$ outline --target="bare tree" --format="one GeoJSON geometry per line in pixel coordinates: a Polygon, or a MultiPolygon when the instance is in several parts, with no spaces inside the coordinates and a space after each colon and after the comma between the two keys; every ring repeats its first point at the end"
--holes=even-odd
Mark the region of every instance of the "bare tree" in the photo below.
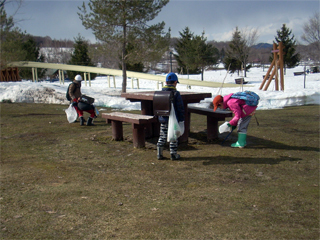
{"type": "Polygon", "coordinates": [[[320,20],[319,13],[315,13],[312,17],[310,17],[309,21],[304,24],[303,29],[303,34],[300,38],[305,42],[309,44],[308,49],[308,53],[307,55],[313,60],[319,62],[320,60],[320,20]]]}
{"type": "Polygon", "coordinates": [[[226,69],[228,69],[230,64],[230,68],[231,72],[238,71],[239,74],[240,69],[244,69],[244,75],[246,78],[246,73],[249,66],[247,65],[251,49],[252,46],[256,43],[258,36],[257,32],[259,32],[255,29],[249,29],[251,30],[245,29],[239,30],[237,26],[234,32],[232,40],[230,42],[226,51],[226,56],[224,59],[224,64],[226,69]]]}
{"type": "MultiPolygon", "coordinates": [[[[240,29],[242,39],[244,43],[244,47],[243,51],[246,56],[248,56],[248,58],[244,58],[243,66],[246,68],[246,64],[247,64],[246,60],[250,57],[252,46],[256,44],[259,36],[258,33],[258,29],[252,28],[250,29],[246,28],[241,30],[240,29]]],[[[245,68],[244,71],[245,76],[246,78],[246,69],[245,68]]]]}

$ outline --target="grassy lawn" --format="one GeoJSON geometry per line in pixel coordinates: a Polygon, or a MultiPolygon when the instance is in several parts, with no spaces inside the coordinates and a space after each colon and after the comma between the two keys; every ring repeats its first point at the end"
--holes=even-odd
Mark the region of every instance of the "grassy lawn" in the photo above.
{"type": "Polygon", "coordinates": [[[96,119],[93,127],[81,126],[77,123],[69,124],[63,111],[67,106],[57,105],[14,103],[1,103],[1,190],[0,201],[1,205],[0,226],[1,239],[319,239],[319,106],[292,107],[278,110],[257,111],[258,126],[255,119],[251,120],[247,140],[248,146],[243,149],[233,149],[229,145],[237,140],[236,132],[222,145],[225,134],[221,135],[217,142],[206,143],[206,118],[201,115],[192,114],[191,129],[189,143],[179,146],[178,152],[183,158],[178,161],[170,161],[167,149],[164,154],[167,159],[159,162],[156,158],[156,139],[149,139],[144,149],[133,149],[131,124],[124,124],[124,141],[120,142],[111,140],[111,127],[101,118],[96,119]]]}

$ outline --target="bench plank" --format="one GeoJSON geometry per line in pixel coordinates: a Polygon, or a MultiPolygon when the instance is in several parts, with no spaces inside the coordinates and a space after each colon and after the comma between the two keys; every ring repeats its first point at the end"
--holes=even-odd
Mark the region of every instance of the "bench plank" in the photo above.
{"type": "Polygon", "coordinates": [[[112,127],[112,136],[114,140],[118,141],[122,141],[123,139],[123,127],[122,122],[127,122],[132,124],[133,136],[133,144],[135,148],[140,148],[145,147],[145,128],[150,124],[157,121],[157,119],[153,116],[144,115],[128,113],[118,112],[113,112],[111,113],[102,113],[102,118],[105,118],[107,123],[111,123],[112,127]]]}

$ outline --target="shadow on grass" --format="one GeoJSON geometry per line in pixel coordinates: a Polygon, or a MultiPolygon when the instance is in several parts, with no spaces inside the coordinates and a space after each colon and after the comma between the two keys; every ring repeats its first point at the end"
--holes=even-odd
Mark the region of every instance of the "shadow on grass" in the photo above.
{"type": "Polygon", "coordinates": [[[249,138],[248,139],[250,144],[245,148],[254,149],[263,149],[267,148],[274,149],[291,150],[300,151],[312,151],[319,152],[319,148],[307,146],[294,146],[265,139],[249,136],[249,138]]]}
{"type": "Polygon", "coordinates": [[[211,156],[209,157],[184,157],[180,160],[183,161],[203,161],[203,165],[226,164],[268,164],[272,165],[274,164],[278,164],[283,161],[299,161],[303,159],[298,158],[294,158],[283,156],[278,157],[280,158],[267,158],[265,157],[261,158],[251,157],[246,157],[216,156],[211,156]]]}
{"type": "Polygon", "coordinates": [[[41,116],[39,117],[48,116],[65,116],[65,114],[61,113],[52,113],[50,114],[46,113],[48,114],[44,113],[27,113],[29,114],[24,114],[14,115],[10,116],[14,118],[19,117],[28,117],[41,116]]]}

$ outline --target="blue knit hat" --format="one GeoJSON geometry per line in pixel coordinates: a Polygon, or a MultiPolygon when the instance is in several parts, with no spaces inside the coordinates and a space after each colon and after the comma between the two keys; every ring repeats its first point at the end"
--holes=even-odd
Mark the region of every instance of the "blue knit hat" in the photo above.
{"type": "Polygon", "coordinates": [[[173,82],[177,81],[179,83],[177,75],[174,73],[173,72],[169,73],[166,77],[166,82],[173,82]]]}

